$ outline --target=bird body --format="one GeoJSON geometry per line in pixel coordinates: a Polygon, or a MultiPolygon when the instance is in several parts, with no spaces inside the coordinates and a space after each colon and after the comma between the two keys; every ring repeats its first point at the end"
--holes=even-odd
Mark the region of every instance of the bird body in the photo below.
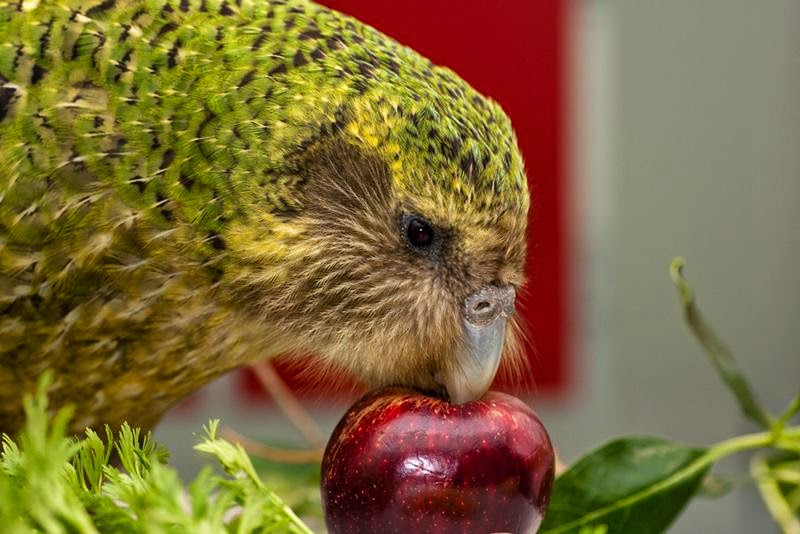
{"type": "Polygon", "coordinates": [[[74,429],[106,423],[150,427],[176,401],[221,374],[247,362],[285,352],[315,352],[329,367],[347,369],[375,385],[398,383],[427,388],[440,387],[439,374],[453,371],[452,355],[464,344],[462,321],[464,299],[485,287],[517,287],[522,281],[528,201],[523,166],[508,119],[497,104],[479,95],[455,75],[351,18],[305,0],[0,1],[0,431],[17,432],[22,421],[21,398],[46,368],[54,369],[53,402],[76,405],[74,429]],[[430,242],[408,242],[412,223],[432,230],[430,242]]]}

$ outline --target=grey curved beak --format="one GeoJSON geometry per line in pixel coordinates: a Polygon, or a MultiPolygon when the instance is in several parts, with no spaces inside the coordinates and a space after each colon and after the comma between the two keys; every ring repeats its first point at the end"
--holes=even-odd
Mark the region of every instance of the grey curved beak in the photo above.
{"type": "Polygon", "coordinates": [[[441,377],[441,382],[445,387],[452,403],[460,404],[478,399],[489,389],[498,370],[504,346],[507,319],[514,311],[515,292],[513,287],[488,286],[474,293],[465,299],[463,311],[463,340],[462,347],[456,355],[455,364],[446,376],[441,377]]]}

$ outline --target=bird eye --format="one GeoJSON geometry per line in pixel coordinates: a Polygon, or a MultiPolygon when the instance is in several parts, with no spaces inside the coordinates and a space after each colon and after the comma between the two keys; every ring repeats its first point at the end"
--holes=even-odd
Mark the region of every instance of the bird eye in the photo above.
{"type": "Polygon", "coordinates": [[[406,222],[406,236],[410,244],[414,247],[422,249],[430,247],[434,240],[435,232],[432,226],[425,220],[416,216],[410,216],[406,222]]]}

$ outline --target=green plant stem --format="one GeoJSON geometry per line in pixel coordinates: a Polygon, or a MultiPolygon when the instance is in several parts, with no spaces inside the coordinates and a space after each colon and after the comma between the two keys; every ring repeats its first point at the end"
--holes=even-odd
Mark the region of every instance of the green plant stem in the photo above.
{"type": "Polygon", "coordinates": [[[288,505],[284,504],[283,506],[285,514],[290,518],[292,529],[293,534],[314,534],[305,524],[294,512],[288,505]]]}
{"type": "Polygon", "coordinates": [[[704,467],[732,454],[748,450],[763,448],[773,448],[781,450],[794,452],[795,448],[800,446],[800,427],[790,427],[777,436],[772,432],[763,432],[743,435],[720,442],[709,448],[705,454],[687,466],[687,470],[700,463],[700,467],[704,467]]]}
{"type": "Polygon", "coordinates": [[[800,522],[794,514],[789,504],[781,492],[777,482],[770,471],[766,458],[760,454],[755,454],[751,460],[750,467],[751,474],[768,509],[774,520],[778,523],[785,534],[800,534],[800,522]]]}
{"type": "Polygon", "coordinates": [[[694,335],[700,343],[708,356],[712,364],[734,395],[744,415],[763,428],[767,429],[772,427],[773,423],[771,418],[760,405],[752,388],[739,368],[729,349],[722,340],[705,321],[696,304],[694,291],[688,284],[682,273],[685,262],[683,258],[675,258],[670,265],[670,273],[672,280],[678,291],[686,320],[694,335]]]}
{"type": "Polygon", "coordinates": [[[790,507],[794,511],[800,510],[800,487],[798,487],[793,490],[787,495],[787,501],[790,507]]]}
{"type": "Polygon", "coordinates": [[[774,478],[780,482],[784,482],[795,485],[800,486],[800,469],[792,469],[779,467],[777,468],[773,468],[771,472],[774,478]]]}
{"type": "Polygon", "coordinates": [[[793,398],[787,406],[783,413],[776,419],[773,425],[773,432],[779,433],[792,419],[800,410],[800,394],[799,394],[793,398]]]}

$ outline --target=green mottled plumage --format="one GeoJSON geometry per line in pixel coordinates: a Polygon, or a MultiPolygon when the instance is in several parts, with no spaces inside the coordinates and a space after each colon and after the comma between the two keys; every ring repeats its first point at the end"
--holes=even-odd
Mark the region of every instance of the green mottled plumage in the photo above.
{"type": "Polygon", "coordinates": [[[376,31],[338,13],[305,1],[123,0],[57,2],[0,0],[0,431],[14,431],[20,423],[19,399],[45,367],[57,368],[56,396],[78,404],[77,426],[130,419],[133,424],[152,425],[170,404],[214,377],[249,360],[288,350],[313,350],[375,382],[419,381],[414,368],[429,355],[389,370],[357,360],[358,355],[411,329],[420,329],[419,342],[397,348],[418,353],[423,342],[435,348],[438,333],[425,333],[425,321],[438,313],[405,281],[404,272],[431,272],[426,292],[449,302],[477,284],[499,277],[514,281],[520,276],[528,201],[523,168],[509,122],[497,105],[481,97],[450,71],[438,67],[376,31]],[[408,210],[420,213],[454,237],[441,262],[431,267],[394,244],[393,220],[408,210]],[[352,232],[335,233],[339,219],[350,221],[352,232]],[[408,318],[389,309],[405,307],[408,318]],[[390,284],[402,288],[389,296],[390,284]]]}

